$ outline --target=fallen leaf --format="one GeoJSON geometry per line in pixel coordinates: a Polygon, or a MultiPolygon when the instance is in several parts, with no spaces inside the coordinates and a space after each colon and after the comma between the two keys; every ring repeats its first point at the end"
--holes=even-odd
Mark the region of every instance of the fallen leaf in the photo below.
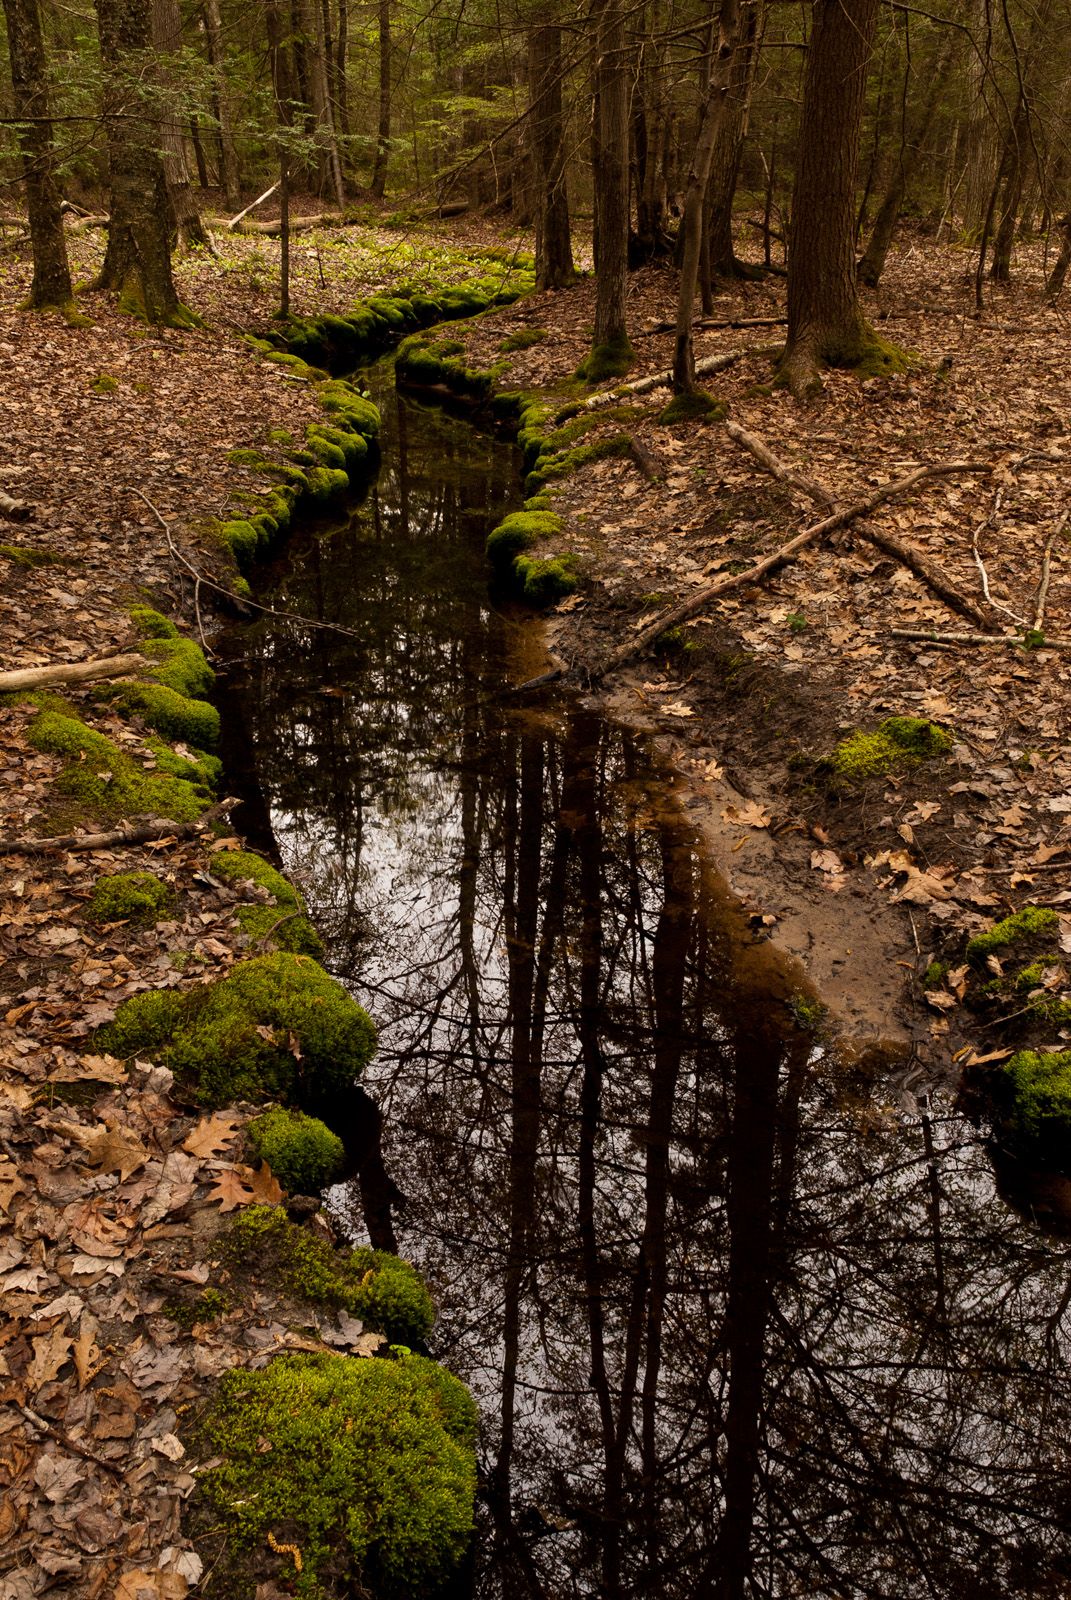
{"type": "Polygon", "coordinates": [[[87,1312],[82,1317],[78,1334],[73,1347],[73,1356],[78,1377],[79,1390],[83,1389],[103,1364],[102,1353],[96,1343],[95,1337],[98,1325],[92,1315],[87,1312]]]}
{"type": "Polygon", "coordinates": [[[810,863],[812,869],[829,874],[841,874],[844,870],[843,864],[834,850],[825,850],[811,852],[810,863]]]}
{"type": "Polygon", "coordinates": [[[203,1118],[184,1139],[182,1148],[193,1155],[205,1158],[214,1155],[232,1142],[243,1119],[237,1116],[222,1113],[203,1118]]]}
{"type": "Polygon", "coordinates": [[[221,1211],[225,1213],[235,1209],[240,1206],[251,1204],[256,1198],[253,1189],[245,1183],[239,1173],[244,1172],[248,1173],[250,1178],[254,1176],[250,1169],[241,1169],[227,1168],[216,1175],[213,1187],[206,1198],[208,1203],[219,1203],[221,1211]]]}
{"type": "Polygon", "coordinates": [[[269,1165],[265,1162],[260,1168],[253,1173],[249,1181],[249,1186],[257,1202],[264,1204],[276,1204],[282,1200],[284,1191],[274,1176],[269,1165]]]}
{"type": "Polygon", "coordinates": [[[35,1393],[44,1383],[53,1381],[69,1359],[73,1341],[70,1335],[66,1333],[64,1323],[47,1334],[32,1339],[33,1358],[27,1371],[26,1379],[29,1386],[35,1393]]]}
{"type": "Polygon", "coordinates": [[[114,1600],[183,1600],[189,1586],[186,1577],[179,1572],[147,1571],[136,1569],[126,1573],[117,1581],[114,1591],[114,1600]]]}
{"type": "Polygon", "coordinates": [[[771,819],[764,806],[755,802],[745,802],[741,807],[732,802],[721,813],[722,819],[733,824],[759,829],[768,828],[771,819]]]}

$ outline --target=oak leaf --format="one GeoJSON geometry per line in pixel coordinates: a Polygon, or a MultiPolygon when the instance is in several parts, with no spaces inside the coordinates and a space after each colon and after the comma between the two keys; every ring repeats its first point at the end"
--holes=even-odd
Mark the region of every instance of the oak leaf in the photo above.
{"type": "Polygon", "coordinates": [[[233,1141],[237,1129],[241,1126],[243,1118],[223,1113],[204,1118],[193,1128],[183,1141],[183,1149],[192,1154],[203,1158],[213,1156],[233,1141]]]}

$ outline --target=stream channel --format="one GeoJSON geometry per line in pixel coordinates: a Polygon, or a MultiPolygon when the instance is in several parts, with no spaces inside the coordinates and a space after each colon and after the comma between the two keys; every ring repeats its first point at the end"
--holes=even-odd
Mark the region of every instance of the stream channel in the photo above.
{"type": "Polygon", "coordinates": [[[520,501],[517,451],[441,408],[396,396],[389,360],[363,374],[384,417],[379,478],[341,524],[298,537],[261,582],[261,600],[355,630],[356,637],[269,618],[232,638],[230,758],[248,777],[242,827],[304,888],[335,972],[378,1020],[381,1046],[364,1085],[382,1112],[382,1156],[392,1187],[335,1192],[353,1237],[395,1244],[426,1275],[440,1309],[430,1351],[472,1386],[483,1416],[474,1593],[482,1600],[723,1596],[1044,1596],[1071,1594],[1071,1387],[1068,1378],[1071,1249],[1025,1220],[1000,1197],[984,1140],[946,1094],[929,1092],[889,1058],[833,1051],[807,1023],[791,969],[751,935],[688,824],[671,776],[639,739],[575,700],[520,707],[503,688],[541,670],[540,626],[491,604],[481,546],[490,527],[520,501]]]}

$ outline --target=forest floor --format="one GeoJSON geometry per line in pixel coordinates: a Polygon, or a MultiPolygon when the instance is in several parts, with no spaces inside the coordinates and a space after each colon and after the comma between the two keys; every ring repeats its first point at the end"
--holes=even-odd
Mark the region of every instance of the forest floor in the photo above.
{"type": "MultiPolygon", "coordinates": [[[[50,1594],[181,1597],[202,1570],[180,1523],[194,1483],[179,1427],[222,1367],[288,1347],[360,1349],[352,1318],[295,1337],[288,1308],[268,1292],[245,1295],[220,1318],[195,1319],[222,1220],[238,1206],[278,1195],[242,1154],[247,1108],[213,1119],[187,1115],[168,1098],[168,1073],[83,1055],[87,1036],[132,993],[216,976],[248,950],[235,911],[254,892],[214,878],[211,853],[226,842],[202,836],[97,852],[0,856],[0,1537],[0,1595],[15,1600],[50,1594]],[[85,905],[98,875],[152,866],[173,887],[175,913],[154,927],[91,925],[85,905]]],[[[717,839],[727,878],[753,909],[756,927],[802,958],[820,994],[870,1036],[910,1038],[936,1072],[954,1057],[1008,1054],[972,1010],[964,938],[1026,902],[1060,911],[1062,950],[1071,950],[1071,763],[1067,743],[1071,654],[897,640],[894,627],[960,631],[960,623],[910,573],[849,534],[816,546],[772,580],[724,598],[685,627],[675,652],[636,663],[601,691],[613,711],[653,731],[687,782],[691,811],[717,839]],[[846,734],[898,713],[936,719],[954,732],[950,758],[834,793],[814,763],[846,734]],[[936,956],[948,970],[925,991],[917,978],[936,956]]],[[[97,657],[133,643],[128,607],[139,598],[189,619],[189,595],[149,498],[185,549],[247,482],[226,457],[282,426],[297,434],[316,412],[306,384],[255,357],[238,336],[270,316],[277,246],[273,240],[226,238],[219,255],[179,263],[180,294],[207,322],[192,332],[151,332],[88,295],[89,329],[19,311],[28,269],[8,257],[0,274],[0,348],[5,370],[0,490],[34,506],[31,520],[4,528],[0,559],[0,663],[5,668],[97,657]]],[[[975,529],[994,600],[1032,622],[1044,548],[1071,500],[1067,313],[1041,305],[1036,262],[973,318],[966,255],[923,242],[900,252],[872,306],[884,331],[921,357],[908,376],[864,382],[833,373],[821,401],[807,408],[768,388],[776,329],[703,330],[697,353],[745,352],[708,386],[741,423],[844,500],[922,462],[968,456],[991,464],[992,474],[938,480],[877,513],[978,599],[975,529]]],[[[649,396],[626,424],[659,467],[651,481],[629,459],[599,459],[552,487],[588,581],[550,620],[554,650],[580,669],[712,574],[778,545],[813,514],[708,421],[662,426],[649,396]]],[[[364,228],[303,239],[296,251],[295,310],[338,310],[401,279],[465,277],[466,251],[501,241],[489,230],[450,227],[452,240],[364,228]]],[[[589,345],[594,290],[585,282],[474,320],[463,334],[473,367],[499,360],[502,337],[524,326],[547,335],[513,356],[505,385],[574,394],[568,379],[589,345]]],[[[27,744],[28,705],[0,706],[4,839],[24,837],[45,817],[57,759],[27,744]]],[[[669,364],[669,335],[641,330],[673,316],[673,274],[651,267],[631,279],[638,376],[669,364]]],[[[784,281],[766,280],[719,294],[717,317],[780,317],[784,281]]],[[[1054,543],[1046,627],[1064,633],[1071,613],[1071,548],[1054,543]]],[[[135,730],[108,715],[88,690],[70,692],[81,713],[148,763],[135,730]]],[[[1068,979],[1055,953],[1039,983],[1057,997],[1068,979]]],[[[80,276],[99,260],[99,238],[77,238],[80,276]]]]}

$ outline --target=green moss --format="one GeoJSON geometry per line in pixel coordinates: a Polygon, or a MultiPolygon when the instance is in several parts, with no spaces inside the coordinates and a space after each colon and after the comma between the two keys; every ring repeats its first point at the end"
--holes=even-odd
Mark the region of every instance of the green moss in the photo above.
{"type": "Polygon", "coordinates": [[[850,782],[886,775],[924,760],[947,754],[951,750],[952,740],[946,729],[930,721],[908,717],[887,718],[875,732],[857,732],[838,744],[828,764],[838,778],[850,782]]]}
{"type": "Polygon", "coordinates": [[[658,422],[663,425],[670,425],[680,422],[703,418],[711,421],[722,420],[728,415],[728,407],[724,402],[716,401],[704,391],[678,394],[658,413],[658,422]]]}
{"type": "Polygon", "coordinates": [[[261,543],[261,534],[249,519],[231,519],[221,525],[218,531],[220,539],[231,552],[240,569],[246,569],[252,562],[261,543]]]}
{"type": "Polygon", "coordinates": [[[542,454],[538,458],[536,468],[528,474],[525,480],[525,495],[535,494],[549,481],[560,479],[598,460],[613,457],[623,457],[631,454],[631,441],[627,435],[616,434],[576,448],[547,460],[542,454]]]}
{"type": "Polygon", "coordinates": [[[140,638],[145,639],[177,640],[180,636],[174,623],[157,611],[147,606],[136,606],[130,609],[130,616],[135,625],[140,638]]]}
{"type": "Polygon", "coordinates": [[[153,1053],[207,1106],[227,1105],[237,1099],[296,1099],[347,1087],[362,1073],[375,1049],[375,1029],[369,1017],[339,983],[308,957],[278,952],[239,963],[226,977],[176,996],[137,995],[120,1007],[114,1019],[97,1036],[97,1046],[118,1056],[153,1053]]]}
{"type": "Polygon", "coordinates": [[[7,544],[0,544],[0,555],[15,565],[27,569],[33,569],[57,564],[59,558],[46,552],[22,546],[7,544]]]}
{"type": "Polygon", "coordinates": [[[206,797],[216,792],[223,772],[222,762],[215,756],[199,750],[181,755],[161,740],[149,737],[145,741],[146,747],[152,754],[159,771],[183,779],[192,784],[206,797]]]}
{"type": "Polygon", "coordinates": [[[45,709],[29,724],[28,737],[34,748],[63,757],[67,764],[56,781],[57,790],[78,803],[79,811],[104,822],[140,815],[156,815],[179,821],[194,821],[210,802],[192,783],[168,773],[147,773],[106,737],[66,712],[45,709]]]}
{"type": "Polygon", "coordinates": [[[936,960],[930,963],[922,977],[923,987],[927,989],[937,988],[942,985],[947,975],[948,969],[947,964],[936,960]]]}
{"type": "MultiPolygon", "coordinates": [[[[413,1354],[397,1360],[359,1360],[343,1356],[286,1354],[260,1371],[233,1370],[225,1375],[203,1429],[208,1451],[220,1463],[204,1475],[202,1492],[225,1531],[229,1561],[240,1566],[242,1552],[256,1553],[257,1572],[265,1560],[269,1533],[276,1545],[297,1544],[302,1571],[290,1553],[280,1551],[276,1576],[305,1600],[323,1594],[321,1574],[330,1567],[336,1578],[332,1590],[419,1600],[440,1590],[461,1565],[471,1541],[476,1480],[475,1447],[476,1408],[462,1384],[433,1363],[413,1354]]],[[[255,1577],[243,1585],[252,1593],[255,1577]]]]}
{"type": "Polygon", "coordinates": [[[1003,949],[1029,940],[1054,937],[1059,925],[1059,915],[1051,909],[1028,906],[994,924],[989,930],[972,938],[966,946],[967,958],[973,962],[983,962],[986,957],[1003,949]]]}
{"type": "Polygon", "coordinates": [[[1038,960],[1022,968],[1015,978],[1015,986],[1018,991],[1026,993],[1039,987],[1044,978],[1045,968],[1044,964],[1038,960]]]}
{"type": "Polygon", "coordinates": [[[1007,1125],[1010,1132],[1035,1158],[1047,1163],[1052,1162],[1066,1168],[1071,1161],[1071,1049],[1048,1053],[1021,1051],[1011,1057],[1004,1070],[1004,1086],[1008,1102],[1007,1125]]]}
{"type": "Polygon", "coordinates": [[[118,380],[110,374],[102,373],[91,382],[90,387],[93,392],[99,395],[104,395],[117,392],[120,386],[118,380]]]}
{"type": "Polygon", "coordinates": [[[546,607],[575,591],[579,583],[576,559],[571,553],[539,559],[521,553],[514,560],[513,569],[520,586],[522,598],[529,604],[539,607],[546,607]]]}
{"type": "Polygon", "coordinates": [[[552,537],[561,531],[562,519],[552,512],[526,510],[522,512],[514,512],[505,517],[488,535],[485,548],[488,558],[497,566],[508,566],[518,554],[530,548],[542,539],[552,537]]]}
{"type": "Polygon", "coordinates": [[[87,915],[96,922],[110,923],[122,920],[138,923],[153,923],[165,915],[172,905],[174,898],[173,890],[153,874],[145,872],[129,872],[103,876],[97,880],[87,910],[87,915]]]}
{"type": "Polygon", "coordinates": [[[218,741],[220,726],[219,712],[207,701],[190,698],[162,684],[119,683],[107,689],[108,697],[114,700],[126,715],[136,714],[150,727],[168,738],[199,747],[213,745],[218,741]]]}
{"type": "Polygon", "coordinates": [[[250,941],[255,944],[269,937],[278,949],[320,958],[324,954],[322,941],[305,914],[304,900],[285,877],[261,857],[250,852],[228,851],[213,857],[213,869],[217,875],[233,882],[251,882],[265,889],[273,898],[275,904],[260,904],[240,907],[237,914],[239,924],[250,941]]]}
{"type": "Polygon", "coordinates": [[[549,332],[544,328],[522,328],[507,336],[500,343],[498,348],[501,353],[507,353],[529,349],[546,340],[549,332]]]}
{"type": "Polygon", "coordinates": [[[229,1308],[228,1297],[222,1292],[211,1287],[197,1297],[190,1299],[175,1299],[165,1302],[162,1308],[163,1314],[189,1334],[195,1326],[212,1322],[219,1319],[229,1308]]]}
{"type": "Polygon", "coordinates": [[[345,1153],[341,1140],[321,1121],[296,1111],[275,1108],[248,1124],[247,1137],[252,1155],[266,1162],[277,1179],[290,1192],[316,1194],[335,1180],[344,1169],[345,1153]]]}
{"type": "Polygon", "coordinates": [[[302,1299],[341,1307],[396,1343],[423,1344],[434,1325],[434,1307],[424,1283],[412,1265],[394,1255],[364,1247],[351,1251],[336,1250],[324,1239],[295,1224],[278,1207],[257,1206],[246,1208],[233,1222],[221,1247],[228,1261],[264,1277],[302,1299]]]}
{"type": "Polygon", "coordinates": [[[594,345],[590,353],[577,369],[576,377],[587,383],[593,384],[624,375],[629,371],[635,360],[635,352],[626,334],[621,334],[615,340],[599,345],[594,345]]]}
{"type": "Polygon", "coordinates": [[[326,506],[334,499],[346,493],[350,487],[347,473],[343,470],[324,467],[315,467],[308,473],[307,492],[317,506],[326,506]]]}
{"type": "Polygon", "coordinates": [[[832,367],[849,369],[860,379],[884,377],[908,371],[917,364],[911,354],[892,342],[882,338],[868,325],[864,325],[863,331],[857,339],[841,345],[832,347],[823,352],[827,364],[832,367]]]}

